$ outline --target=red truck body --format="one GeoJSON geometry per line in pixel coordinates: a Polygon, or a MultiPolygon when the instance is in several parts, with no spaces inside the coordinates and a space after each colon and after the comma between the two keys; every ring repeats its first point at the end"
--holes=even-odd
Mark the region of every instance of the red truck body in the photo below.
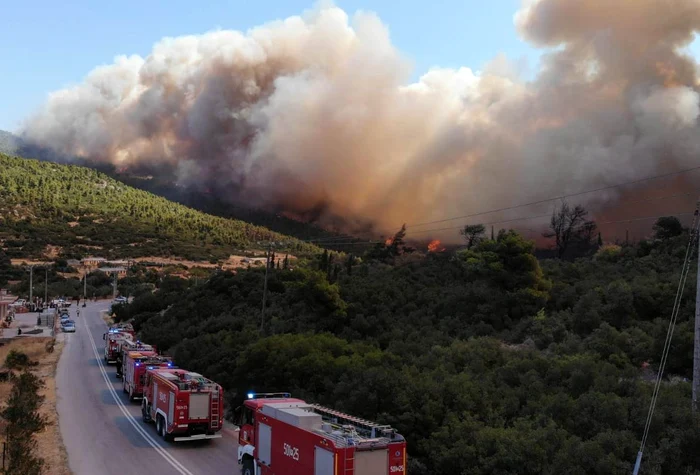
{"type": "Polygon", "coordinates": [[[110,330],[109,332],[103,335],[105,342],[105,348],[104,353],[105,361],[109,364],[116,363],[118,359],[121,350],[121,346],[124,341],[133,339],[133,334],[128,332],[114,331],[110,330]]]}
{"type": "Polygon", "coordinates": [[[156,349],[154,346],[137,341],[126,339],[120,342],[120,350],[116,357],[116,364],[117,368],[116,375],[117,378],[122,378],[125,370],[124,361],[125,363],[125,354],[131,351],[148,351],[156,353],[156,349]]]}
{"type": "Polygon", "coordinates": [[[289,394],[275,395],[271,397],[257,398],[252,393],[244,403],[240,422],[238,460],[242,467],[241,474],[247,475],[406,475],[406,440],[391,427],[355,417],[318,405],[291,398],[289,394]]]}
{"type": "Polygon", "coordinates": [[[142,402],[142,414],[144,422],[155,422],[157,431],[166,441],[184,441],[221,438],[220,431],[223,425],[223,387],[197,373],[179,369],[153,368],[146,371],[142,402]]]}
{"type": "Polygon", "coordinates": [[[154,351],[145,351],[138,350],[124,352],[123,391],[129,395],[129,400],[133,401],[143,396],[147,369],[166,368],[172,367],[172,362],[169,357],[160,356],[154,351]]]}
{"type": "Polygon", "coordinates": [[[124,341],[135,339],[135,332],[133,326],[129,323],[122,323],[114,325],[109,328],[107,333],[103,334],[103,340],[105,340],[105,345],[104,354],[105,360],[108,364],[117,362],[119,354],[121,350],[121,346],[124,341]]]}

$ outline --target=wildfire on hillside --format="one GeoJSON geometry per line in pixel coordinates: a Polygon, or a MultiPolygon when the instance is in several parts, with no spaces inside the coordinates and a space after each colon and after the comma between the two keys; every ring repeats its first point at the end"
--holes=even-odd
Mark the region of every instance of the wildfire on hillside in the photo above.
{"type": "MultiPolygon", "coordinates": [[[[329,2],[321,2],[312,12],[242,31],[222,30],[162,39],[147,55],[125,54],[85,75],[83,82],[49,94],[46,101],[20,128],[20,139],[34,147],[46,148],[78,162],[131,168],[130,173],[147,174],[197,192],[209,188],[213,196],[241,207],[289,213],[303,221],[342,232],[389,236],[399,222],[451,222],[453,218],[534,201],[542,206],[483,219],[508,220],[552,212],[542,200],[575,191],[605,189],[605,193],[580,194],[574,201],[594,213],[618,211],[620,198],[640,194],[638,189],[623,191],[617,185],[694,167],[699,154],[700,74],[695,58],[687,52],[700,28],[700,1],[674,0],[672,8],[659,8],[659,0],[612,1],[528,0],[512,18],[519,36],[544,54],[542,65],[533,75],[525,74],[518,61],[499,54],[476,71],[466,66],[433,68],[413,80],[412,64],[392,42],[388,27],[373,13],[351,15],[329,2]],[[575,188],[551,177],[576,177],[575,188]]],[[[457,233],[440,233],[424,239],[441,238],[448,246],[461,242],[457,233]]],[[[627,226],[610,227],[605,239],[626,237],[627,226]]],[[[695,190],[700,180],[695,174],[688,178],[695,190]]],[[[639,221],[648,231],[650,221],[639,221]]]]}
{"type": "Polygon", "coordinates": [[[393,242],[393,238],[390,238],[386,240],[385,243],[386,246],[390,246],[393,242]]]}
{"type": "Polygon", "coordinates": [[[431,241],[427,246],[428,252],[440,252],[445,250],[445,248],[441,247],[441,243],[440,240],[435,240],[431,241]]]}

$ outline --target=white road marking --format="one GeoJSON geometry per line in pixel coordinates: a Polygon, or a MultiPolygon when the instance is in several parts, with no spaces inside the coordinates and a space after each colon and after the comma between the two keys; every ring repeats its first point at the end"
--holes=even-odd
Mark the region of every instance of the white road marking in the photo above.
{"type": "Polygon", "coordinates": [[[136,430],[160,455],[182,475],[194,475],[170,454],[154,439],[147,433],[141,425],[128,411],[114,389],[105,369],[98,352],[94,339],[88,326],[86,320],[83,320],[85,329],[87,331],[99,368],[106,383],[115,401],[118,405],[121,411],[136,430]]]}

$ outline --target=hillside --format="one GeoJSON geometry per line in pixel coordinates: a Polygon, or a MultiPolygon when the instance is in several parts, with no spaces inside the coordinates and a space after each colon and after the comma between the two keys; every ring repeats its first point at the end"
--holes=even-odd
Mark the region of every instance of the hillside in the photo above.
{"type": "MultiPolygon", "coordinates": [[[[76,157],[67,157],[59,155],[48,149],[28,143],[18,136],[0,129],[0,153],[39,159],[43,161],[84,166],[101,172],[129,186],[155,194],[166,199],[215,216],[243,221],[303,240],[334,238],[342,234],[330,231],[314,224],[290,218],[278,213],[249,207],[242,203],[234,204],[223,200],[219,197],[180,187],[175,185],[176,176],[152,177],[145,178],[141,175],[118,170],[113,165],[92,163],[76,157]]],[[[343,244],[329,242],[328,246],[339,251],[357,252],[357,245],[347,245],[347,240],[342,240],[343,244]]]]}
{"type": "MultiPolygon", "coordinates": [[[[514,232],[501,231],[495,240],[485,240],[470,250],[391,262],[364,256],[362,264],[342,263],[342,270],[333,272],[324,254],[308,268],[271,271],[264,335],[260,334],[260,305],[263,271],[256,269],[214,275],[206,284],[165,278],[156,294],[144,294],[118,312],[119,319],[133,319],[141,338],[174,354],[177,364],[201,372],[223,384],[231,407],[236,407],[248,391],[283,391],[394,426],[409,440],[408,473],[413,475],[496,474],[630,474],[642,434],[688,237],[687,233],[625,246],[607,246],[593,256],[568,262],[552,259],[539,263],[532,244],[514,232]]],[[[698,473],[700,461],[695,455],[700,436],[691,414],[690,383],[692,368],[694,277],[689,278],[644,459],[644,473],[698,473]]]]}
{"type": "Polygon", "coordinates": [[[176,256],[194,260],[213,260],[224,259],[236,252],[260,248],[268,241],[289,243],[286,249],[297,253],[312,252],[314,247],[270,230],[241,221],[212,216],[123,184],[102,173],[84,167],[51,163],[0,154],[0,238],[9,257],[27,257],[41,255],[47,244],[59,247],[65,257],[99,253],[107,257],[176,256]]]}

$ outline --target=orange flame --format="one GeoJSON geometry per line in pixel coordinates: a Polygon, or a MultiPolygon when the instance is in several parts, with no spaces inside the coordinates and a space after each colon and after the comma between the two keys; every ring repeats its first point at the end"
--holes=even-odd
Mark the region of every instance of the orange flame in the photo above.
{"type": "Polygon", "coordinates": [[[446,249],[444,247],[440,248],[441,244],[442,243],[438,240],[434,240],[429,243],[427,248],[429,253],[430,252],[438,252],[443,251],[446,249]]]}
{"type": "Polygon", "coordinates": [[[393,242],[393,238],[390,238],[386,240],[385,243],[386,246],[390,246],[393,242]]]}

